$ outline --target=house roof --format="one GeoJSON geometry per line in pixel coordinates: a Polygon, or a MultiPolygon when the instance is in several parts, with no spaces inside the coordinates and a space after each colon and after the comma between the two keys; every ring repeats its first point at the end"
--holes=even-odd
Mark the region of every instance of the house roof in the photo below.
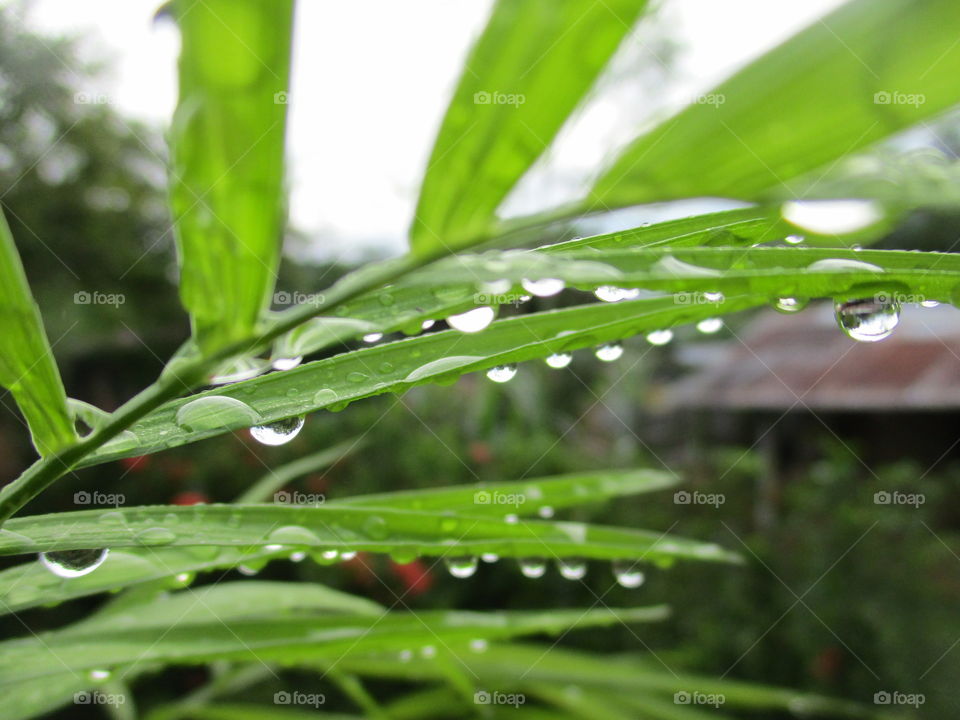
{"type": "Polygon", "coordinates": [[[693,367],[692,373],[667,387],[662,397],[668,408],[693,408],[833,410],[851,411],[942,410],[960,408],[960,309],[943,305],[933,308],[904,305],[899,324],[890,337],[875,343],[860,343],[846,336],[837,326],[831,303],[817,303],[792,316],[769,310],[758,315],[731,339],[710,343],[699,343],[680,353],[680,360],[693,367]]]}

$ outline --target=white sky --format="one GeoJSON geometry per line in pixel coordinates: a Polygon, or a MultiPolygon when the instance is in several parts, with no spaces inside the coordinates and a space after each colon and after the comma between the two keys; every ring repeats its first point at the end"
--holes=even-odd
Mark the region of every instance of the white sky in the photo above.
{"type": "MultiPolygon", "coordinates": [[[[489,0],[299,0],[295,42],[288,142],[292,223],[337,255],[351,246],[355,253],[373,249],[400,252],[412,214],[418,185],[437,128],[471,39],[481,30],[491,4],[489,0]]],[[[577,189],[574,179],[595,168],[610,147],[628,140],[646,114],[708,89],[738,66],[840,4],[840,0],[808,0],[802,4],[764,0],[664,0],[660,22],[683,47],[675,65],[679,81],[671,93],[639,106],[637,89],[626,80],[600,94],[565,131],[548,164],[519,190],[508,207],[517,210],[539,209],[564,200],[577,189]]],[[[34,0],[28,23],[44,31],[77,33],[85,36],[90,54],[112,58],[110,76],[87,91],[107,94],[122,112],[165,128],[176,100],[175,60],[179,44],[172,22],[150,22],[160,0],[34,0]]]]}

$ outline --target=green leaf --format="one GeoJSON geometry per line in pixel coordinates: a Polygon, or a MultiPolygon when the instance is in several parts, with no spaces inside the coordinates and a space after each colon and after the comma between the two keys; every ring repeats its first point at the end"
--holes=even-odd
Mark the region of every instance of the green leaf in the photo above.
{"type": "Polygon", "coordinates": [[[665,472],[646,470],[604,470],[546,478],[536,478],[515,482],[445,487],[354,496],[332,501],[327,505],[355,507],[385,507],[418,511],[443,511],[502,516],[505,509],[519,516],[536,515],[542,508],[561,509],[636,493],[644,493],[672,487],[679,483],[679,478],[665,472]]]}
{"type": "Polygon", "coordinates": [[[739,562],[739,556],[716,545],[679,538],[656,532],[567,522],[505,521],[512,508],[502,507],[504,518],[382,508],[268,505],[199,505],[195,506],[153,506],[106,511],[88,510],[11,519],[0,532],[0,555],[100,547],[120,548],[144,546],[193,546],[198,556],[212,559],[224,546],[247,547],[279,545],[292,549],[384,552],[400,556],[455,556],[494,553],[502,557],[544,556],[619,559],[669,563],[678,559],[729,562],[739,562]]]}
{"type": "Polygon", "coordinates": [[[232,619],[227,623],[217,620],[201,623],[123,627],[105,634],[102,628],[70,628],[29,638],[0,643],[0,686],[9,686],[35,678],[107,667],[203,663],[219,660],[298,663],[338,661],[350,655],[415,648],[434,643],[442,648],[466,644],[477,637],[491,640],[543,633],[558,635],[571,629],[660,621],[669,614],[664,606],[644,608],[616,608],[485,613],[460,611],[389,612],[380,616],[303,615],[268,619],[232,619]]]}
{"type": "MultiPolygon", "coordinates": [[[[167,403],[131,427],[138,444],[125,448],[105,447],[81,460],[81,465],[91,465],[125,456],[139,455],[192,442],[253,424],[266,423],[327,408],[340,409],[353,400],[389,392],[400,392],[418,385],[452,380],[466,373],[576,350],[663,328],[704,319],[718,313],[715,305],[678,304],[672,297],[609,304],[603,303],[499,320],[482,333],[464,334],[457,331],[444,331],[358,350],[167,403]],[[191,413],[178,414],[185,405],[203,399],[206,406],[199,423],[183,422],[191,413]],[[208,398],[227,398],[229,402],[209,405],[208,398]],[[237,402],[251,409],[252,415],[237,402]]],[[[766,302],[766,298],[730,297],[723,303],[724,312],[734,312],[766,302]]]]}
{"type": "Polygon", "coordinates": [[[960,101],[960,52],[955,29],[960,20],[960,5],[950,0],[853,0],[747,66],[703,97],[711,102],[694,103],[629,145],[595,184],[589,202],[614,207],[692,196],[712,196],[754,199],[781,192],[781,184],[930,117],[960,101]]]}
{"type": "Polygon", "coordinates": [[[473,48],[440,129],[425,174],[411,234],[411,247],[416,254],[429,255],[468,245],[485,237],[493,225],[495,212],[508,193],[553,140],[568,116],[578,105],[647,4],[645,0],[608,0],[602,3],[585,0],[499,0],[484,32],[473,48]]]}
{"type": "Polygon", "coordinates": [[[268,306],[275,279],[284,219],[283,182],[283,157],[293,0],[206,0],[200,3],[178,0],[173,9],[183,37],[179,68],[180,94],[170,133],[171,155],[171,199],[181,272],[181,298],[191,317],[194,335],[205,352],[250,336],[268,306]]]}
{"type": "Polygon", "coordinates": [[[33,299],[27,279],[6,220],[0,211],[0,384],[12,394],[27,423],[35,446],[41,455],[48,455],[72,443],[77,437],[67,406],[67,397],[43,325],[39,310],[33,299]]]}
{"type": "Polygon", "coordinates": [[[277,490],[296,478],[334,465],[363,447],[362,438],[354,438],[295,460],[279,467],[271,469],[262,477],[235,499],[236,504],[262,502],[269,500],[277,490]]]}

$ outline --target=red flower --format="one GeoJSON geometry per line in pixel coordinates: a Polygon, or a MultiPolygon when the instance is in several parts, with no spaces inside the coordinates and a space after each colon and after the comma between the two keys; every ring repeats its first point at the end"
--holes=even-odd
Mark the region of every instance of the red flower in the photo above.
{"type": "Polygon", "coordinates": [[[148,467],[150,463],[150,455],[143,455],[141,456],[136,456],[121,458],[120,463],[127,471],[134,472],[142,471],[148,467]]]}
{"type": "Polygon", "coordinates": [[[171,503],[178,505],[191,505],[209,503],[209,499],[203,492],[188,490],[186,491],[182,491],[173,496],[171,503]]]}
{"type": "Polygon", "coordinates": [[[415,560],[409,563],[401,564],[391,561],[390,566],[393,573],[402,582],[407,593],[414,596],[423,594],[430,590],[434,582],[434,578],[430,573],[427,567],[419,560],[415,560]]]}

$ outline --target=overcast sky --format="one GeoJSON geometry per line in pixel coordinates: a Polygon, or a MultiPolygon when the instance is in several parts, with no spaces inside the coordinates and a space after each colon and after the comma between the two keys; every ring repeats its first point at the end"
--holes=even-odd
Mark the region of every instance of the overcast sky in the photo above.
{"type": "MultiPolygon", "coordinates": [[[[470,42],[482,28],[490,7],[490,0],[300,0],[296,27],[288,143],[291,173],[291,215],[294,225],[316,237],[318,244],[400,250],[412,215],[418,183],[435,133],[470,42]]],[[[638,108],[636,88],[629,88],[630,78],[600,96],[564,133],[549,165],[519,191],[509,207],[520,210],[555,204],[577,189],[568,179],[595,168],[609,147],[630,138],[645,114],[708,88],[743,63],[840,4],[839,0],[808,0],[802,4],[762,0],[664,0],[659,22],[680,45],[672,90],[638,108]]],[[[111,75],[87,91],[108,94],[122,112],[165,127],[176,100],[175,60],[179,44],[172,22],[150,22],[159,0],[35,0],[28,21],[35,29],[84,35],[89,54],[113,59],[111,75]]]]}

